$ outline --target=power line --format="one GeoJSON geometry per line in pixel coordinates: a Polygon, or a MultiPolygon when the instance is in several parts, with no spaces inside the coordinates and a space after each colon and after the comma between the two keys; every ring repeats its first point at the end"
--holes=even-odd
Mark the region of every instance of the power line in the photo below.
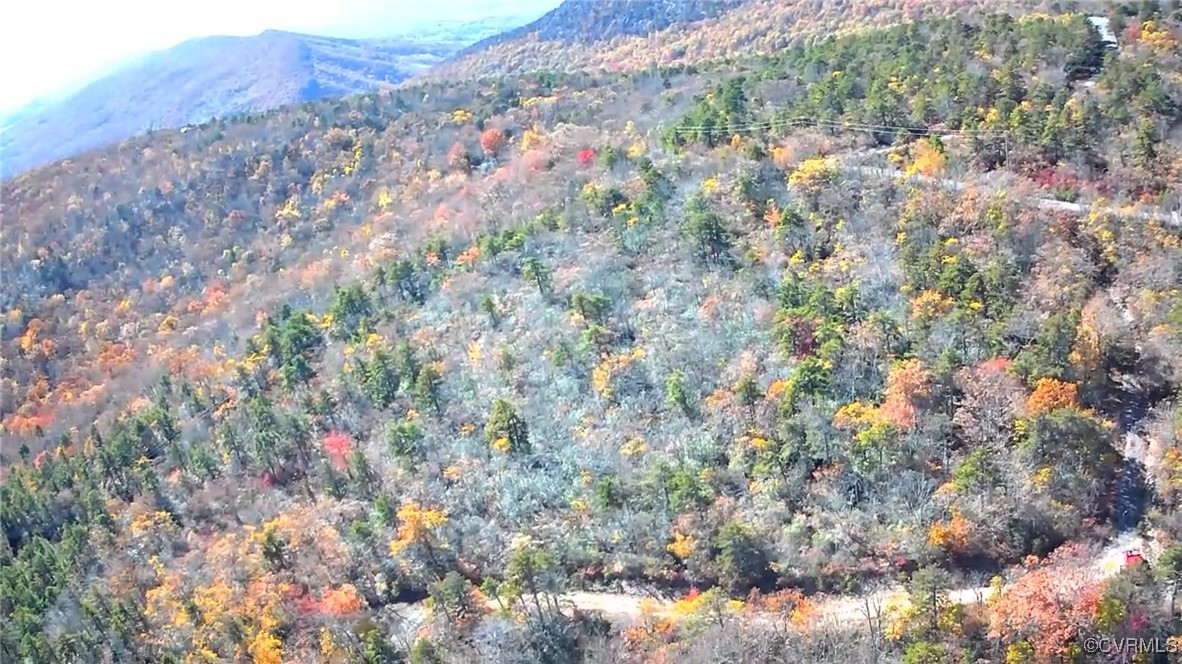
{"type": "Polygon", "coordinates": [[[759,122],[735,125],[717,126],[704,125],[694,126],[675,126],[674,131],[680,133],[686,133],[694,131],[717,131],[721,132],[740,131],[750,129],[763,129],[786,126],[810,125],[860,130],[886,131],[891,130],[912,132],[923,131],[930,133],[963,134],[1009,134],[1008,130],[984,129],[950,129],[943,132],[935,132],[930,129],[895,125],[875,124],[841,121],[820,120],[803,117],[784,120],[770,120],[759,122]]]}
{"type": "Polygon", "coordinates": [[[987,129],[952,129],[937,131],[927,128],[908,127],[892,125],[825,120],[803,117],[724,126],[711,126],[707,125],[691,126],[674,126],[673,131],[677,134],[685,134],[701,132],[714,132],[726,134],[732,134],[750,131],[763,131],[783,127],[814,126],[853,131],[874,132],[898,132],[951,135],[998,137],[1008,137],[1009,130],[987,129]]]}

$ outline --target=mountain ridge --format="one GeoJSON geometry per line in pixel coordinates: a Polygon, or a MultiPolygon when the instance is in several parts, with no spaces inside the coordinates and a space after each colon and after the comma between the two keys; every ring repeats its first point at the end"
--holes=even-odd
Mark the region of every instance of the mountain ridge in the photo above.
{"type": "MultiPolygon", "coordinates": [[[[269,29],[254,36],[214,36],[192,39],[165,50],[129,59],[123,66],[66,94],[53,95],[8,113],[0,139],[0,177],[6,177],[126,139],[155,128],[178,127],[211,119],[264,111],[287,104],[370,91],[395,84],[441,60],[463,46],[463,28],[453,28],[451,42],[439,33],[426,42],[411,38],[351,39],[269,29]]],[[[488,31],[488,25],[474,29],[488,31]]]]}
{"type": "Polygon", "coordinates": [[[749,0],[617,0],[599,3],[601,7],[620,8],[614,11],[586,12],[586,6],[591,3],[566,0],[557,7],[531,23],[484,39],[460,51],[456,57],[478,52],[491,46],[534,33],[542,40],[570,40],[584,44],[602,41],[618,35],[642,35],[667,28],[676,23],[689,24],[713,17],[743,4],[749,0]]]}

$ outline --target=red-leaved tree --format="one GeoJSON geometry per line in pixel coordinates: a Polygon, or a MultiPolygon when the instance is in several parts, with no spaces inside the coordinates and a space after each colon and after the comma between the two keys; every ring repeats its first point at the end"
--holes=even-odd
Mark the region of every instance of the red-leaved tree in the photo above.
{"type": "Polygon", "coordinates": [[[339,469],[343,469],[346,467],[348,458],[352,450],[353,444],[351,439],[347,434],[336,431],[327,433],[323,441],[323,448],[326,455],[332,464],[339,469]]]}

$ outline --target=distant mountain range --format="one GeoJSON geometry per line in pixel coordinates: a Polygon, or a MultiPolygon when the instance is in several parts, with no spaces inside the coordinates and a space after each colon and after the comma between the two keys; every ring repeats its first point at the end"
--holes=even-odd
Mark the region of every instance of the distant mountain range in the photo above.
{"type": "Polygon", "coordinates": [[[169,49],[125,60],[86,81],[36,101],[0,119],[0,176],[8,177],[32,168],[128,138],[154,128],[177,127],[219,117],[269,110],[282,105],[365,92],[399,82],[453,55],[465,46],[518,24],[516,16],[465,22],[442,21],[424,27],[413,37],[378,39],[346,39],[271,30],[251,37],[212,36],[188,41],[169,49]]]}

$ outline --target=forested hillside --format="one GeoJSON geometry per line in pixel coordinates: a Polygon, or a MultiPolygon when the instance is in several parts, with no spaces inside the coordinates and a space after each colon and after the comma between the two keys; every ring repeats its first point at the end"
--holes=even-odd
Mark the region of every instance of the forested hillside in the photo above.
{"type": "MultiPolygon", "coordinates": [[[[1095,637],[1166,638],[1178,632],[1173,588],[1182,576],[1182,223],[1178,219],[1182,158],[1182,18],[1166,5],[1111,8],[1116,45],[1105,44],[1084,13],[927,16],[759,54],[620,73],[547,72],[485,80],[450,79],[138,137],[104,152],[19,176],[0,188],[3,307],[0,655],[5,661],[344,662],[1093,661],[1095,637]],[[1127,542],[1138,542],[1142,563],[1110,564],[1127,542]]],[[[701,27],[696,14],[665,29],[701,27]]]]}
{"type": "Polygon", "coordinates": [[[970,16],[983,8],[989,11],[1059,10],[1059,3],[1024,0],[985,3],[932,0],[866,0],[854,3],[832,0],[626,0],[604,2],[567,1],[529,25],[486,39],[464,50],[448,62],[423,74],[428,80],[508,76],[545,71],[635,71],[657,66],[695,66],[703,63],[773,54],[790,47],[821,40],[833,35],[891,26],[903,22],[951,16],[970,16]]]}

